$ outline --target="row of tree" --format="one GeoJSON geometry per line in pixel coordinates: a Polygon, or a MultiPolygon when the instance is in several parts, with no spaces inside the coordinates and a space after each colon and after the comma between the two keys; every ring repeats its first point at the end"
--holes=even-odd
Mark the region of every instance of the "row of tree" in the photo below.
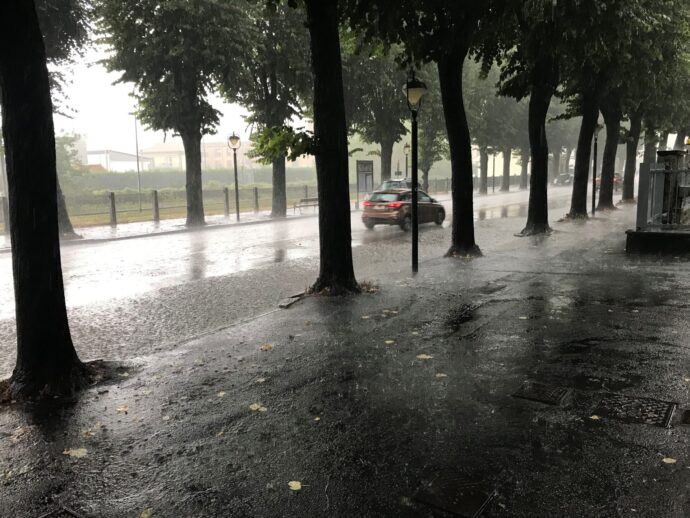
{"type": "MultiPolygon", "coordinates": [[[[565,116],[581,116],[570,217],[586,217],[586,194],[592,138],[602,111],[608,131],[599,207],[612,207],[611,149],[617,149],[621,119],[630,118],[629,142],[635,149],[642,125],[651,150],[659,131],[671,125],[684,134],[689,118],[680,93],[690,83],[683,45],[688,38],[687,0],[546,0],[463,2],[452,0],[170,0],[96,0],[93,5],[104,42],[112,49],[106,64],[136,86],[141,118],[152,127],[180,134],[187,154],[188,224],[203,224],[200,159],[200,137],[215,130],[219,116],[207,99],[213,90],[249,107],[261,135],[257,152],[274,165],[279,186],[286,156],[308,152],[315,155],[319,196],[320,270],[312,291],[335,294],[359,292],[352,261],[348,167],[348,136],[353,130],[380,144],[382,158],[405,132],[399,88],[405,67],[425,70],[442,109],[424,109],[422,149],[430,156],[447,152],[451,162],[453,210],[450,256],[479,256],[473,225],[472,147],[524,150],[529,142],[530,198],[526,234],[549,232],[547,193],[549,148],[545,130],[555,95],[567,105],[565,116]],[[497,109],[526,113],[528,139],[506,129],[491,137],[482,110],[496,109],[476,99],[466,83],[468,55],[480,63],[483,75],[498,83],[499,93],[525,103],[497,109]],[[313,134],[294,127],[293,120],[306,115],[313,120],[313,134]],[[472,122],[465,107],[469,104],[479,108],[472,122]],[[374,77],[374,87],[367,87],[364,79],[374,77]],[[400,65],[383,68],[385,61],[400,65]]],[[[10,390],[16,396],[66,392],[79,386],[88,375],[72,346],[64,301],[58,233],[55,145],[46,48],[34,4],[86,6],[86,0],[6,0],[0,20],[0,82],[10,201],[10,216],[16,301],[18,353],[10,390]]],[[[631,197],[632,176],[626,171],[626,197],[631,197]]]]}

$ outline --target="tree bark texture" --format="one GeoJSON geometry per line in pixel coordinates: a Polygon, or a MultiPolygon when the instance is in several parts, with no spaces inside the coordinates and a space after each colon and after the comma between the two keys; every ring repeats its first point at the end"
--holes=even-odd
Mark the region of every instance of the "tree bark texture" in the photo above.
{"type": "Polygon", "coordinates": [[[183,143],[185,154],[186,176],[187,215],[186,224],[187,227],[199,227],[205,224],[202,184],[201,155],[201,133],[198,131],[185,131],[180,133],[183,143]]]}
{"type": "Polygon", "coordinates": [[[520,185],[520,189],[526,189],[528,186],[528,172],[530,157],[530,149],[526,147],[521,150],[521,166],[520,185]]]}
{"type": "Polygon", "coordinates": [[[439,78],[450,153],[451,163],[453,214],[452,221],[452,242],[446,256],[479,256],[481,252],[475,241],[473,209],[473,184],[471,140],[464,104],[462,74],[464,60],[467,53],[466,48],[463,52],[457,51],[440,57],[438,63],[439,78]]]}
{"type": "Polygon", "coordinates": [[[512,156],[512,148],[505,148],[502,153],[503,163],[503,170],[502,177],[501,192],[510,192],[510,168],[512,156]]]}
{"type": "Polygon", "coordinates": [[[272,164],[272,207],[271,218],[285,218],[287,213],[286,186],[286,157],[282,155],[282,157],[275,159],[272,164]]]}
{"type": "Polygon", "coordinates": [[[3,134],[6,151],[17,332],[17,360],[10,384],[13,397],[32,397],[69,394],[84,384],[87,369],[78,358],[71,339],[65,302],[59,243],[55,141],[50,90],[44,45],[33,1],[23,0],[6,0],[0,20],[0,86],[3,114],[3,134]]]}
{"type": "Polygon", "coordinates": [[[613,201],[614,181],[616,162],[616,157],[618,149],[620,135],[622,112],[617,99],[608,99],[602,102],[601,111],[605,122],[606,130],[606,140],[603,157],[602,164],[599,192],[598,210],[610,210],[615,209],[613,201]]]}
{"type": "Polygon", "coordinates": [[[347,134],[342,77],[341,53],[338,28],[338,8],[336,0],[306,0],[307,21],[310,34],[310,41],[314,87],[313,96],[314,130],[319,204],[320,272],[312,290],[336,295],[360,291],[355,277],[352,257],[347,134]]]}
{"type": "Polygon", "coordinates": [[[598,102],[594,96],[586,96],[583,100],[583,113],[576,153],[573,187],[570,210],[568,214],[570,218],[588,218],[587,205],[587,198],[588,184],[590,169],[590,161],[592,154],[592,142],[598,119],[599,111],[598,102]]]}
{"type": "Polygon", "coordinates": [[[381,161],[381,182],[391,179],[392,159],[394,143],[391,139],[388,141],[383,141],[380,143],[381,161]]]}
{"type": "Polygon", "coordinates": [[[422,176],[422,190],[428,193],[429,189],[429,177],[430,167],[429,169],[423,170],[424,169],[421,170],[422,176]]]}
{"type": "Polygon", "coordinates": [[[484,148],[480,148],[480,174],[479,195],[486,195],[488,192],[488,168],[489,156],[487,150],[484,148]]]}
{"type": "Polygon", "coordinates": [[[637,157],[642,125],[642,115],[640,110],[631,114],[630,119],[630,126],[629,137],[626,146],[626,155],[622,197],[623,201],[634,201],[634,184],[637,165],[637,157]]]}
{"type": "Polygon", "coordinates": [[[548,215],[548,176],[549,154],[546,127],[546,118],[553,94],[553,87],[537,79],[533,84],[529,104],[528,120],[531,160],[530,192],[529,197],[527,224],[520,234],[528,235],[547,234],[550,230],[548,215]]]}

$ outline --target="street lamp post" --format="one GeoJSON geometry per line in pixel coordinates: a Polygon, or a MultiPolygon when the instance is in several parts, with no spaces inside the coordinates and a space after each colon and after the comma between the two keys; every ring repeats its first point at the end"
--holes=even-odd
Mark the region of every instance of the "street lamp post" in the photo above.
{"type": "Polygon", "coordinates": [[[237,155],[237,150],[241,147],[240,137],[233,133],[228,139],[228,146],[233,150],[234,172],[235,193],[236,215],[236,219],[239,223],[240,217],[239,199],[238,180],[237,155]]]}
{"type": "Polygon", "coordinates": [[[410,110],[412,119],[411,151],[412,165],[412,205],[411,209],[412,237],[412,271],[415,275],[418,271],[418,124],[417,117],[423,96],[427,93],[427,88],[424,83],[415,78],[414,68],[405,86],[405,90],[408,106],[410,110]]]}
{"type": "Polygon", "coordinates": [[[405,143],[404,147],[403,147],[405,158],[405,178],[409,178],[409,174],[408,155],[409,157],[411,147],[409,143],[405,143]]]}

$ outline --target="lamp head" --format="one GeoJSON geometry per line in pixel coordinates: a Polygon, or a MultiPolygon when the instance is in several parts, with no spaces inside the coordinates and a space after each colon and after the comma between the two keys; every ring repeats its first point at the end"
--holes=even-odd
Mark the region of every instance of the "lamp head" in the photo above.
{"type": "Polygon", "coordinates": [[[409,109],[413,112],[417,113],[422,99],[427,92],[427,88],[424,83],[416,78],[413,70],[411,75],[404,87],[407,99],[409,109]]]}
{"type": "Polygon", "coordinates": [[[240,148],[241,144],[240,137],[233,132],[233,133],[228,139],[228,145],[231,149],[236,150],[240,148]]]}

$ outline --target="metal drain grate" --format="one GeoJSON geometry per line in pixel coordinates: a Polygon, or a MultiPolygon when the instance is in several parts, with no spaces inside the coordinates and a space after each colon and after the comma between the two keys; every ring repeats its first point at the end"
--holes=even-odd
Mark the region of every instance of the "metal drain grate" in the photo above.
{"type": "Polygon", "coordinates": [[[84,516],[68,508],[63,506],[63,507],[39,516],[38,518],[84,518],[84,516]]]}
{"type": "Polygon", "coordinates": [[[676,408],[678,404],[669,402],[646,398],[636,398],[618,394],[610,394],[603,397],[594,410],[594,414],[601,416],[613,418],[628,423],[645,424],[668,428],[676,408]]]}
{"type": "Polygon", "coordinates": [[[527,381],[512,395],[513,397],[530,400],[552,405],[560,406],[568,399],[573,390],[567,388],[557,387],[535,382],[527,381]]]}
{"type": "Polygon", "coordinates": [[[417,491],[414,498],[424,504],[450,513],[456,516],[467,518],[475,518],[479,517],[497,493],[480,482],[470,481],[466,479],[438,479],[424,486],[417,491]]]}

